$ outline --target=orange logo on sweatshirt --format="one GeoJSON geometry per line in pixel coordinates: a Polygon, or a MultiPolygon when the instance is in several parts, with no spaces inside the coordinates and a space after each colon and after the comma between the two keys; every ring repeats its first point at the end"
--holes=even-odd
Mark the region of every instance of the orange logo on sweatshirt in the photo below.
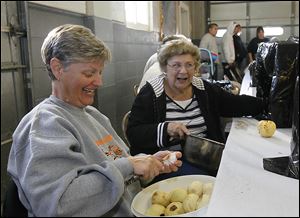
{"type": "Polygon", "coordinates": [[[112,141],[113,139],[112,135],[108,135],[106,136],[101,139],[96,141],[96,145],[99,146],[100,146],[107,143],[112,141]]]}
{"type": "Polygon", "coordinates": [[[123,150],[117,145],[112,144],[111,142],[113,142],[113,138],[112,135],[107,135],[102,138],[96,141],[96,145],[99,146],[100,150],[102,150],[106,156],[112,160],[114,160],[118,158],[122,157],[123,153],[123,150]]]}

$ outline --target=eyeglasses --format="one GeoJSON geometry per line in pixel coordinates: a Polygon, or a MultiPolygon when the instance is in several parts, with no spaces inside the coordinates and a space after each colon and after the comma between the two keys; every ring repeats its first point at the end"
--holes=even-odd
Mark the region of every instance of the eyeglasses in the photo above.
{"type": "Polygon", "coordinates": [[[183,65],[181,64],[182,63],[176,63],[172,64],[167,64],[169,67],[175,71],[179,71],[183,69],[181,68],[184,66],[187,71],[189,71],[194,70],[195,66],[195,64],[191,63],[187,63],[183,65]]]}

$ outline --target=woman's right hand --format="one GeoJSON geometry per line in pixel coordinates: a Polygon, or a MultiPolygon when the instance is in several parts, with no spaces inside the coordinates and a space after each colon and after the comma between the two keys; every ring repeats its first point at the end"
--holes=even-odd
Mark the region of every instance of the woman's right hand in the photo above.
{"type": "Polygon", "coordinates": [[[167,132],[169,136],[173,138],[177,138],[184,139],[185,135],[189,135],[190,133],[190,132],[187,128],[183,123],[170,122],[169,124],[168,122],[167,132]]]}
{"type": "Polygon", "coordinates": [[[158,175],[165,170],[163,163],[156,158],[152,155],[139,155],[137,156],[129,156],[128,158],[131,163],[132,163],[134,171],[134,174],[139,176],[144,180],[148,180],[152,179],[156,176],[158,175]]]}

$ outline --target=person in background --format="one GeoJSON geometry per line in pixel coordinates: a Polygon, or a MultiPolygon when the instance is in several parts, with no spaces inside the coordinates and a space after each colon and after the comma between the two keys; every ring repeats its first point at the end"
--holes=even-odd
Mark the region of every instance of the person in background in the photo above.
{"type": "Polygon", "coordinates": [[[235,51],[235,62],[238,69],[241,73],[242,75],[243,69],[243,65],[242,67],[243,62],[247,56],[247,50],[244,45],[241,39],[240,35],[242,31],[242,28],[240,24],[239,24],[235,26],[236,30],[234,32],[233,39],[235,51]]]}
{"type": "Polygon", "coordinates": [[[240,83],[241,83],[242,79],[241,75],[237,72],[236,68],[235,59],[235,51],[233,39],[233,35],[237,33],[240,29],[235,27],[239,24],[234,22],[230,22],[224,35],[222,39],[222,47],[223,53],[222,62],[224,73],[225,80],[226,79],[228,79],[232,81],[236,81],[240,83]]]}
{"type": "MultiPolygon", "coordinates": [[[[236,117],[254,115],[263,113],[264,105],[261,99],[244,95],[234,95],[226,91],[219,86],[194,76],[198,72],[200,65],[200,53],[199,48],[189,41],[182,39],[170,41],[162,45],[158,52],[158,59],[161,69],[164,73],[149,81],[141,90],[135,98],[128,121],[127,133],[127,137],[131,145],[130,150],[132,154],[145,153],[149,153],[153,154],[158,151],[168,149],[168,150],[181,151],[185,140],[185,136],[191,134],[197,136],[204,137],[224,143],[225,138],[220,125],[220,116],[227,117],[236,117]]],[[[174,176],[194,174],[210,174],[204,170],[196,167],[186,161],[184,157],[182,159],[182,166],[177,172],[159,176],[154,179],[164,178],[174,176]]],[[[216,175],[216,172],[210,175],[216,175]]]]}
{"type": "Polygon", "coordinates": [[[249,43],[247,47],[248,56],[249,60],[250,63],[254,61],[256,59],[256,55],[258,47],[258,45],[262,42],[268,42],[269,40],[269,38],[264,37],[264,30],[262,26],[258,26],[256,30],[256,37],[252,39],[249,43]]]}
{"type": "Polygon", "coordinates": [[[213,79],[215,80],[219,79],[217,77],[218,72],[217,71],[219,61],[218,56],[218,49],[216,39],[216,35],[218,30],[218,26],[216,23],[212,23],[208,25],[208,31],[201,39],[199,46],[199,48],[204,48],[210,50],[213,58],[214,64],[214,70],[213,79]]]}
{"type": "MultiPolygon", "coordinates": [[[[142,79],[137,90],[137,94],[139,92],[142,87],[146,84],[146,82],[154,78],[162,73],[159,66],[157,58],[157,52],[156,52],[149,58],[144,68],[144,71],[142,79]]],[[[176,35],[169,35],[164,37],[162,41],[160,46],[164,44],[169,41],[176,39],[184,39],[191,40],[189,39],[183,35],[178,34],[176,35]]]]}
{"type": "MultiPolygon", "coordinates": [[[[85,216],[89,217],[96,216],[133,216],[130,207],[133,197],[141,188],[139,181],[151,179],[161,173],[176,171],[181,164],[180,159],[169,165],[163,164],[163,159],[172,153],[169,151],[159,152],[152,155],[143,155],[131,156],[126,145],[116,133],[107,117],[91,106],[98,88],[102,85],[102,73],[106,62],[110,60],[111,55],[109,50],[103,42],[97,38],[89,29],[79,25],[65,24],[50,31],[43,43],[41,50],[42,58],[51,79],[52,89],[52,94],[29,112],[20,122],[13,135],[13,143],[10,151],[7,170],[18,188],[19,198],[28,211],[28,216],[46,217],[63,216],[85,216]]],[[[175,152],[177,158],[181,158],[181,152],[175,152]]]]}

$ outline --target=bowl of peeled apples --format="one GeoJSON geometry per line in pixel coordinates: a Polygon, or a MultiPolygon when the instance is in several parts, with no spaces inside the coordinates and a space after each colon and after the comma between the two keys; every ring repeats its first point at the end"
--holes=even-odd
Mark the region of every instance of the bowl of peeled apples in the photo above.
{"type": "Polygon", "coordinates": [[[212,193],[215,180],[215,177],[202,175],[188,175],[186,176],[180,176],[167,179],[160,181],[145,188],[136,195],[133,200],[131,206],[131,210],[136,217],[175,216],[179,217],[184,216],[188,217],[195,216],[205,216],[209,202],[212,193]]]}

